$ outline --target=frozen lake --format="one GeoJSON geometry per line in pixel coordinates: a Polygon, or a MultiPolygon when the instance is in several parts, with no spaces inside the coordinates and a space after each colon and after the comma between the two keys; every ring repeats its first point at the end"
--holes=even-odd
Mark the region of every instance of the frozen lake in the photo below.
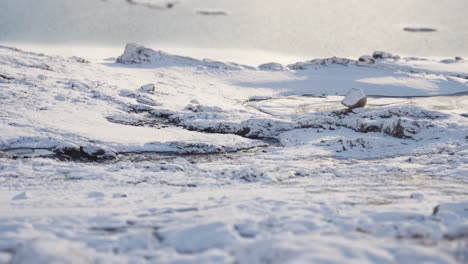
{"type": "Polygon", "coordinates": [[[203,56],[216,57],[210,54],[212,49],[247,50],[259,50],[303,58],[334,56],[354,57],[370,53],[375,50],[386,50],[406,56],[444,57],[468,56],[468,19],[466,15],[468,8],[468,1],[460,0],[433,1],[421,0],[390,1],[382,0],[293,0],[289,1],[267,0],[222,0],[199,0],[181,1],[169,10],[156,10],[141,6],[127,4],[124,0],[82,0],[78,1],[66,0],[1,0],[0,5],[0,42],[19,44],[69,44],[110,45],[122,47],[126,42],[137,42],[156,47],[201,48],[203,56]],[[422,27],[436,29],[436,32],[413,32],[403,31],[404,27],[422,27]],[[227,15],[203,15],[199,12],[205,10],[217,10],[226,11],[227,15]]]}

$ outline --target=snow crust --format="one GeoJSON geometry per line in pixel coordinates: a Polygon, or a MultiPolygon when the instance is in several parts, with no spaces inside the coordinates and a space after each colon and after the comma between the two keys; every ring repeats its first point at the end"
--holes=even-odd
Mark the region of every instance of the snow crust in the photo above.
{"type": "Polygon", "coordinates": [[[32,53],[9,47],[0,47],[0,247],[0,263],[351,263],[463,263],[467,261],[468,185],[468,96],[468,63],[463,60],[440,61],[417,58],[404,58],[382,51],[371,54],[373,62],[336,58],[319,59],[287,65],[268,63],[257,67],[195,59],[165,53],[130,43],[116,62],[105,62],[32,53]],[[368,96],[367,107],[349,110],[339,103],[352,87],[360,87],[368,96]]]}

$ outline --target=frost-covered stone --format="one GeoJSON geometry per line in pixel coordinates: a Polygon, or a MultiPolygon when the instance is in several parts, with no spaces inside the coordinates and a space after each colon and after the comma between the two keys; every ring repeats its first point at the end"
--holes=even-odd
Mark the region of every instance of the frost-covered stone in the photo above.
{"type": "Polygon", "coordinates": [[[366,106],[367,101],[367,97],[363,90],[359,88],[352,88],[346,95],[342,102],[343,105],[346,106],[351,109],[362,107],[366,106]]]}
{"type": "Polygon", "coordinates": [[[119,63],[126,64],[134,64],[147,63],[152,61],[162,56],[161,52],[158,52],[148,48],[132,43],[130,43],[126,45],[125,50],[123,54],[117,58],[117,62],[119,63]]]}
{"type": "Polygon", "coordinates": [[[159,106],[160,104],[156,101],[153,99],[149,97],[144,96],[140,96],[136,98],[136,100],[138,103],[150,106],[159,106]]]}
{"type": "Polygon", "coordinates": [[[79,63],[88,63],[90,62],[86,59],[76,56],[73,56],[68,59],[75,61],[79,63]]]}
{"type": "Polygon", "coordinates": [[[360,62],[364,63],[371,64],[375,63],[375,59],[371,56],[367,55],[365,55],[361,56],[358,60],[360,62]]]}
{"type": "Polygon", "coordinates": [[[111,159],[115,159],[116,157],[116,151],[106,147],[94,145],[90,145],[81,147],[82,152],[84,157],[88,159],[94,160],[111,159]]]}
{"type": "Polygon", "coordinates": [[[137,44],[131,43],[127,44],[125,50],[123,54],[117,58],[116,62],[123,64],[157,64],[163,66],[170,66],[174,65],[181,66],[190,66],[194,67],[199,66],[214,69],[233,70],[237,70],[246,69],[255,70],[255,68],[249,66],[232,63],[225,63],[206,59],[200,60],[188,57],[169,54],[162,51],[157,51],[137,44]]]}
{"type": "Polygon", "coordinates": [[[424,199],[424,195],[420,193],[411,193],[410,195],[410,199],[419,200],[417,201],[422,201],[424,199]]]}
{"type": "Polygon", "coordinates": [[[140,90],[147,93],[153,93],[155,90],[155,85],[153,83],[149,83],[149,84],[144,85],[140,87],[140,90]]]}
{"type": "Polygon", "coordinates": [[[191,111],[195,113],[202,112],[223,112],[222,108],[215,106],[211,106],[201,105],[196,103],[192,104],[192,103],[188,105],[183,109],[186,110],[191,111]]]}
{"type": "Polygon", "coordinates": [[[293,64],[287,65],[288,68],[292,70],[305,70],[311,68],[316,68],[322,66],[340,65],[345,66],[350,65],[354,65],[358,62],[356,60],[352,60],[344,58],[335,57],[331,57],[331,58],[320,59],[316,59],[304,62],[298,62],[293,64]]]}
{"type": "Polygon", "coordinates": [[[64,155],[65,156],[72,159],[79,159],[83,156],[82,155],[80,147],[74,144],[68,143],[64,144],[62,144],[58,146],[54,149],[54,152],[60,155],[64,155]]]}
{"type": "Polygon", "coordinates": [[[95,145],[78,146],[78,145],[67,143],[58,146],[53,150],[57,155],[71,159],[95,160],[101,160],[116,159],[116,151],[113,150],[107,147],[103,147],[95,145]]]}
{"type": "Polygon", "coordinates": [[[126,90],[121,90],[119,93],[119,95],[123,97],[134,98],[138,97],[138,96],[134,91],[126,90]]]}
{"type": "Polygon", "coordinates": [[[287,68],[281,64],[279,63],[266,63],[258,66],[259,69],[263,71],[283,71],[287,70],[287,68]]]}
{"type": "Polygon", "coordinates": [[[5,74],[0,73],[0,81],[4,80],[5,82],[9,81],[14,80],[14,78],[5,74]]]}
{"type": "Polygon", "coordinates": [[[143,104],[139,103],[141,104],[131,105],[130,108],[131,109],[136,112],[149,112],[153,110],[153,107],[150,106],[146,104],[143,104]]]}
{"type": "Polygon", "coordinates": [[[397,55],[394,55],[390,53],[383,51],[374,51],[373,55],[371,56],[375,59],[398,59],[401,58],[397,55]]]}

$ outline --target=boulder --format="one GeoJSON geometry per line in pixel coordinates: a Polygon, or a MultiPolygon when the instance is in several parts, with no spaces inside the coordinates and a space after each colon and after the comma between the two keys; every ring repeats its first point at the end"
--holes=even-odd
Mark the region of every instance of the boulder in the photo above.
{"type": "Polygon", "coordinates": [[[367,101],[367,97],[363,90],[359,88],[353,88],[347,93],[345,97],[342,101],[341,103],[345,106],[351,109],[362,107],[366,106],[367,101]]]}

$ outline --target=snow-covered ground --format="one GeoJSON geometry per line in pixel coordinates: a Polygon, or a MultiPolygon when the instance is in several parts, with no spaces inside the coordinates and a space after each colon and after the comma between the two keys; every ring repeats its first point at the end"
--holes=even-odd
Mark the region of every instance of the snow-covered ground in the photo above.
{"type": "Polygon", "coordinates": [[[468,62],[462,59],[436,60],[400,57],[379,51],[357,60],[338,58],[319,59],[287,65],[272,63],[252,66],[183,57],[130,44],[122,55],[100,61],[77,57],[51,56],[0,46],[0,263],[373,263],[465,263],[468,258],[468,62]],[[352,87],[360,87],[368,96],[366,108],[348,110],[339,102],[352,87]]]}

